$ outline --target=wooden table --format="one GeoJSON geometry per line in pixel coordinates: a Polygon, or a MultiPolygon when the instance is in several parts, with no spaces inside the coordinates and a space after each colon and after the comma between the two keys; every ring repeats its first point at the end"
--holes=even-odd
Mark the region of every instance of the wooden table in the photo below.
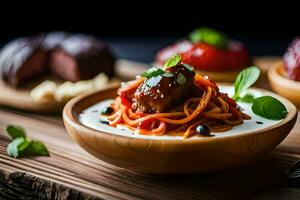
{"type": "Polygon", "coordinates": [[[285,177],[284,172],[293,162],[300,158],[300,122],[299,118],[294,129],[282,144],[269,154],[254,163],[234,169],[227,170],[215,173],[184,176],[162,176],[158,177],[136,174],[126,170],[118,168],[93,158],[72,141],[65,129],[60,116],[46,116],[22,112],[6,108],[0,107],[0,169],[6,176],[0,173],[0,199],[21,199],[36,199],[37,197],[47,199],[173,199],[238,199],[242,198],[253,199],[300,199],[300,180],[290,180],[285,177]],[[6,155],[6,147],[10,140],[6,135],[4,129],[7,124],[17,124],[26,128],[29,137],[43,141],[50,151],[51,157],[42,157],[14,159],[6,155]]]}
{"type": "MultiPolygon", "coordinates": [[[[155,177],[135,174],[131,172],[113,166],[97,160],[85,152],[76,144],[72,142],[66,131],[60,118],[53,116],[44,116],[32,114],[0,108],[0,169],[7,174],[17,171],[27,173],[83,192],[104,199],[187,199],[198,199],[202,198],[207,199],[231,198],[270,199],[274,198],[291,199],[300,199],[300,180],[290,180],[286,178],[283,173],[294,161],[300,158],[300,119],[288,137],[281,145],[268,155],[262,158],[257,162],[238,168],[210,174],[183,176],[155,177]],[[17,124],[25,127],[30,137],[43,141],[50,150],[51,157],[43,157],[16,159],[10,158],[6,153],[6,146],[10,142],[4,131],[5,126],[12,123],[17,124]]],[[[21,181],[20,187],[27,187],[21,181]]],[[[11,178],[17,175],[21,176],[22,174],[13,174],[11,178]]],[[[69,191],[67,187],[63,191],[69,191]]],[[[2,187],[0,194],[4,191],[2,187]]]]}

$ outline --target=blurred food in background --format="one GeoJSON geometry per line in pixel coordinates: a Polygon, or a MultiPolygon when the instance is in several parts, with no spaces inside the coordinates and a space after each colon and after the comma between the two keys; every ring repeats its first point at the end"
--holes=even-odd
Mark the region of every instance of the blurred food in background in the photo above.
{"type": "Polygon", "coordinates": [[[285,74],[289,79],[297,81],[300,81],[300,37],[298,37],[294,39],[288,48],[288,49],[283,58],[284,60],[284,64],[285,74]]]}
{"type": "Polygon", "coordinates": [[[159,51],[156,57],[156,63],[162,65],[167,59],[173,55],[178,54],[182,56],[182,62],[194,66],[196,71],[201,74],[206,75],[213,79],[217,81],[224,82],[232,82],[240,70],[250,65],[251,61],[248,51],[244,45],[240,42],[234,40],[230,40],[225,34],[213,29],[207,28],[200,28],[195,30],[189,35],[187,39],[184,39],[159,51]]]}
{"type": "Polygon", "coordinates": [[[268,76],[272,89],[281,95],[287,98],[293,102],[300,109],[300,37],[296,37],[291,43],[288,48],[283,57],[280,61],[274,63],[268,72],[268,76]]]}
{"type": "Polygon", "coordinates": [[[79,33],[53,32],[27,37],[19,38],[12,41],[5,45],[0,52],[0,75],[2,80],[11,88],[20,89],[32,85],[36,86],[30,93],[32,98],[37,101],[46,99],[60,102],[64,102],[68,99],[83,92],[95,90],[105,86],[111,79],[114,75],[115,58],[109,47],[103,42],[93,36],[79,33]]]}

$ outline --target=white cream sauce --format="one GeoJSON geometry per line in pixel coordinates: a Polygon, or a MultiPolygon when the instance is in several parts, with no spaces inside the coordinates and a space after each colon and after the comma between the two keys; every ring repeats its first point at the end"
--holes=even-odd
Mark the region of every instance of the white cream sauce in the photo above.
{"type": "MultiPolygon", "coordinates": [[[[167,135],[159,136],[147,136],[134,133],[126,128],[122,126],[112,127],[108,125],[104,124],[100,122],[102,120],[107,121],[106,117],[101,114],[102,109],[110,105],[113,101],[111,98],[110,100],[106,100],[93,105],[82,112],[79,117],[79,121],[86,126],[103,132],[130,137],[137,138],[151,139],[155,139],[162,140],[160,139],[175,140],[182,140],[182,136],[171,136],[167,135]]],[[[228,131],[216,133],[211,133],[217,137],[225,137],[231,135],[236,135],[245,134],[263,129],[272,126],[281,122],[281,120],[276,121],[263,118],[254,114],[251,109],[252,104],[246,103],[238,102],[239,106],[245,110],[243,112],[251,116],[252,120],[245,120],[243,124],[234,127],[228,131]],[[258,124],[255,122],[261,122],[264,124],[258,124]]],[[[220,86],[220,91],[226,93],[230,96],[233,96],[234,88],[231,86],[220,86]]],[[[256,97],[262,96],[263,95],[259,90],[252,89],[247,90],[256,97]]],[[[200,139],[204,137],[194,136],[188,139],[200,139]]]]}

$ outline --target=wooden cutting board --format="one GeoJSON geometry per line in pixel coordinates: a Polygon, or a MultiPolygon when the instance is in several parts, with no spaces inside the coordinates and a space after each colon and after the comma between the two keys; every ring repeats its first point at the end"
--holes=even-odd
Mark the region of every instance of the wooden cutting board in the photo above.
{"type": "MultiPolygon", "coordinates": [[[[7,86],[4,82],[0,81],[0,105],[2,105],[27,111],[33,112],[48,113],[60,113],[64,105],[55,101],[47,101],[41,102],[33,100],[30,96],[30,89],[19,89],[17,90],[7,86]]],[[[149,68],[149,65],[132,61],[119,59],[116,65],[116,76],[122,80],[127,80],[134,79],[136,75],[140,74],[149,68]]],[[[269,66],[280,59],[279,57],[267,56],[262,57],[256,57],[254,60],[254,64],[258,65],[262,70],[264,77],[269,66]]]]}

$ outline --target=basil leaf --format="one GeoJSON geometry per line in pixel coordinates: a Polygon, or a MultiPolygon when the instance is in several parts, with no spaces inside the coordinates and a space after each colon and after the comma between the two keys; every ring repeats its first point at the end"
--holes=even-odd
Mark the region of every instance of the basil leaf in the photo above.
{"type": "Polygon", "coordinates": [[[252,111],[256,114],[265,118],[273,120],[279,120],[285,118],[288,112],[286,108],[283,103],[280,102],[280,101],[273,97],[269,96],[261,96],[263,97],[256,98],[253,103],[252,107],[252,111]]]}
{"type": "Polygon", "coordinates": [[[189,36],[190,40],[194,43],[199,42],[203,42],[211,45],[221,49],[225,49],[228,47],[228,43],[229,43],[227,38],[226,35],[216,30],[210,28],[202,27],[204,28],[199,28],[193,31],[189,36]]]}
{"type": "Polygon", "coordinates": [[[256,82],[260,75],[260,71],[258,67],[252,66],[241,71],[238,75],[235,81],[234,85],[235,93],[233,97],[234,100],[237,100],[242,92],[249,88],[252,85],[256,82]]]}
{"type": "Polygon", "coordinates": [[[174,76],[174,74],[168,72],[164,72],[166,73],[162,74],[163,77],[165,77],[169,78],[174,76]]]}
{"type": "Polygon", "coordinates": [[[26,138],[25,130],[21,127],[13,125],[8,125],[6,128],[7,133],[13,138],[13,140],[7,147],[7,152],[9,156],[16,158],[25,155],[35,156],[39,155],[44,156],[49,156],[49,153],[47,149],[43,143],[38,141],[32,141],[26,138]]]}
{"type": "Polygon", "coordinates": [[[24,150],[24,154],[34,156],[49,156],[49,153],[46,147],[42,142],[33,140],[31,140],[27,148],[25,149],[24,150]]]}
{"type": "Polygon", "coordinates": [[[184,63],[182,65],[187,69],[192,72],[194,72],[194,67],[184,63]]]}
{"type": "Polygon", "coordinates": [[[6,131],[12,139],[15,139],[21,137],[26,138],[26,134],[25,130],[21,127],[16,125],[9,125],[6,127],[6,131]]]}
{"type": "Polygon", "coordinates": [[[249,103],[253,103],[253,102],[255,98],[253,95],[248,93],[249,94],[247,94],[244,96],[237,99],[237,101],[239,101],[249,103]]]}
{"type": "Polygon", "coordinates": [[[179,73],[177,77],[176,82],[181,85],[185,84],[186,82],[186,77],[181,73],[179,73]]]}
{"type": "Polygon", "coordinates": [[[144,74],[141,74],[142,77],[151,78],[151,77],[160,75],[165,73],[165,71],[159,68],[153,67],[151,68],[143,73],[144,74]]]}
{"type": "Polygon", "coordinates": [[[164,68],[168,68],[176,66],[180,61],[181,60],[181,56],[179,55],[174,55],[171,57],[165,62],[164,67],[164,68]]]}
{"type": "Polygon", "coordinates": [[[8,155],[15,158],[19,157],[20,153],[20,149],[23,150],[28,144],[25,138],[21,137],[15,139],[10,143],[9,143],[7,147],[7,151],[8,155]]]}
{"type": "Polygon", "coordinates": [[[150,78],[145,81],[145,84],[150,87],[152,87],[157,86],[162,78],[162,76],[158,75],[160,76],[155,76],[150,78]]]}

